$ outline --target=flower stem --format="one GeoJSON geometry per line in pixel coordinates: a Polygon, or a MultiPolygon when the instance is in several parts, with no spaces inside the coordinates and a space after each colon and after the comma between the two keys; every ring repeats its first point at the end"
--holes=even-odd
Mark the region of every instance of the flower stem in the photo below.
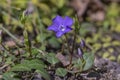
{"type": "Polygon", "coordinates": [[[29,51],[29,57],[32,57],[31,44],[27,30],[25,29],[23,33],[24,37],[25,47],[27,51],[28,53],[29,51]]]}
{"type": "Polygon", "coordinates": [[[72,46],[72,50],[71,52],[73,55],[75,46],[76,38],[76,31],[74,34],[74,38],[72,46]]]}
{"type": "Polygon", "coordinates": [[[66,34],[65,36],[66,40],[69,52],[70,52],[70,60],[69,65],[73,64],[72,63],[73,54],[75,45],[76,37],[76,33],[75,33],[73,42],[72,46],[72,50],[71,51],[70,46],[67,40],[68,40],[68,38],[66,34]]]}
{"type": "Polygon", "coordinates": [[[63,40],[61,51],[62,54],[64,51],[64,47],[65,41],[63,40]]]}
{"type": "Polygon", "coordinates": [[[67,47],[70,53],[70,60],[69,64],[73,63],[72,62],[72,55],[70,47],[68,40],[67,34],[66,36],[65,34],[66,44],[67,42],[67,47]]]}
{"type": "Polygon", "coordinates": [[[66,43],[67,43],[67,47],[70,53],[71,53],[70,45],[69,44],[67,35],[65,35],[66,43]]]}
{"type": "Polygon", "coordinates": [[[72,64],[72,60],[75,47],[76,37],[76,32],[74,32],[74,37],[72,47],[70,58],[70,64],[72,64]]]}

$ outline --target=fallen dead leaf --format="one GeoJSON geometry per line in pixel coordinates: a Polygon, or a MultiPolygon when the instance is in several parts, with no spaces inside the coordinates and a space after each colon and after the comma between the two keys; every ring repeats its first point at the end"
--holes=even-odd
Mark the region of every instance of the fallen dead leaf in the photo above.
{"type": "Polygon", "coordinates": [[[69,60],[68,62],[64,55],[61,54],[63,53],[57,53],[56,57],[60,60],[61,63],[65,66],[69,65],[69,60]]]}
{"type": "Polygon", "coordinates": [[[12,41],[6,41],[5,44],[9,47],[15,47],[16,45],[16,43],[15,42],[11,40],[12,41]]]}

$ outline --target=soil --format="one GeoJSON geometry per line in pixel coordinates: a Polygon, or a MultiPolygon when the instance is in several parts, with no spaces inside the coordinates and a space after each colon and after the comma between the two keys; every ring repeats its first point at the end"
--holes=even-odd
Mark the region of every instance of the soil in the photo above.
{"type": "MultiPolygon", "coordinates": [[[[51,80],[120,80],[120,64],[119,64],[115,62],[113,62],[107,59],[102,59],[104,58],[98,59],[96,57],[93,68],[88,71],[84,72],[83,72],[80,74],[73,75],[69,73],[64,77],[60,77],[56,75],[54,75],[54,72],[50,72],[51,78],[51,80]]],[[[40,74],[37,74],[33,80],[45,80],[41,78],[40,74]]]]}

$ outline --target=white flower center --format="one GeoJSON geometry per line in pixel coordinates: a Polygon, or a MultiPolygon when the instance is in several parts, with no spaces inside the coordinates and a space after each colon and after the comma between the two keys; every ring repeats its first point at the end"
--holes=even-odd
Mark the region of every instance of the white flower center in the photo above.
{"type": "Polygon", "coordinates": [[[61,31],[65,31],[66,28],[62,25],[60,25],[59,28],[61,31]]]}

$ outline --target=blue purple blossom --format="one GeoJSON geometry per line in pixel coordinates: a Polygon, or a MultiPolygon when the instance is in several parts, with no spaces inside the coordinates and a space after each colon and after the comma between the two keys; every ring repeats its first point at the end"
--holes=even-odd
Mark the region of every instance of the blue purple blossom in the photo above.
{"type": "Polygon", "coordinates": [[[84,40],[82,39],[81,38],[80,47],[82,48],[86,47],[84,46],[86,45],[84,40]]]}
{"type": "Polygon", "coordinates": [[[51,24],[48,28],[48,30],[54,31],[56,34],[57,39],[58,38],[65,34],[66,33],[70,32],[72,30],[71,26],[73,25],[73,19],[67,16],[66,15],[63,19],[61,16],[57,15],[52,21],[53,22],[52,25],[51,24]]]}

